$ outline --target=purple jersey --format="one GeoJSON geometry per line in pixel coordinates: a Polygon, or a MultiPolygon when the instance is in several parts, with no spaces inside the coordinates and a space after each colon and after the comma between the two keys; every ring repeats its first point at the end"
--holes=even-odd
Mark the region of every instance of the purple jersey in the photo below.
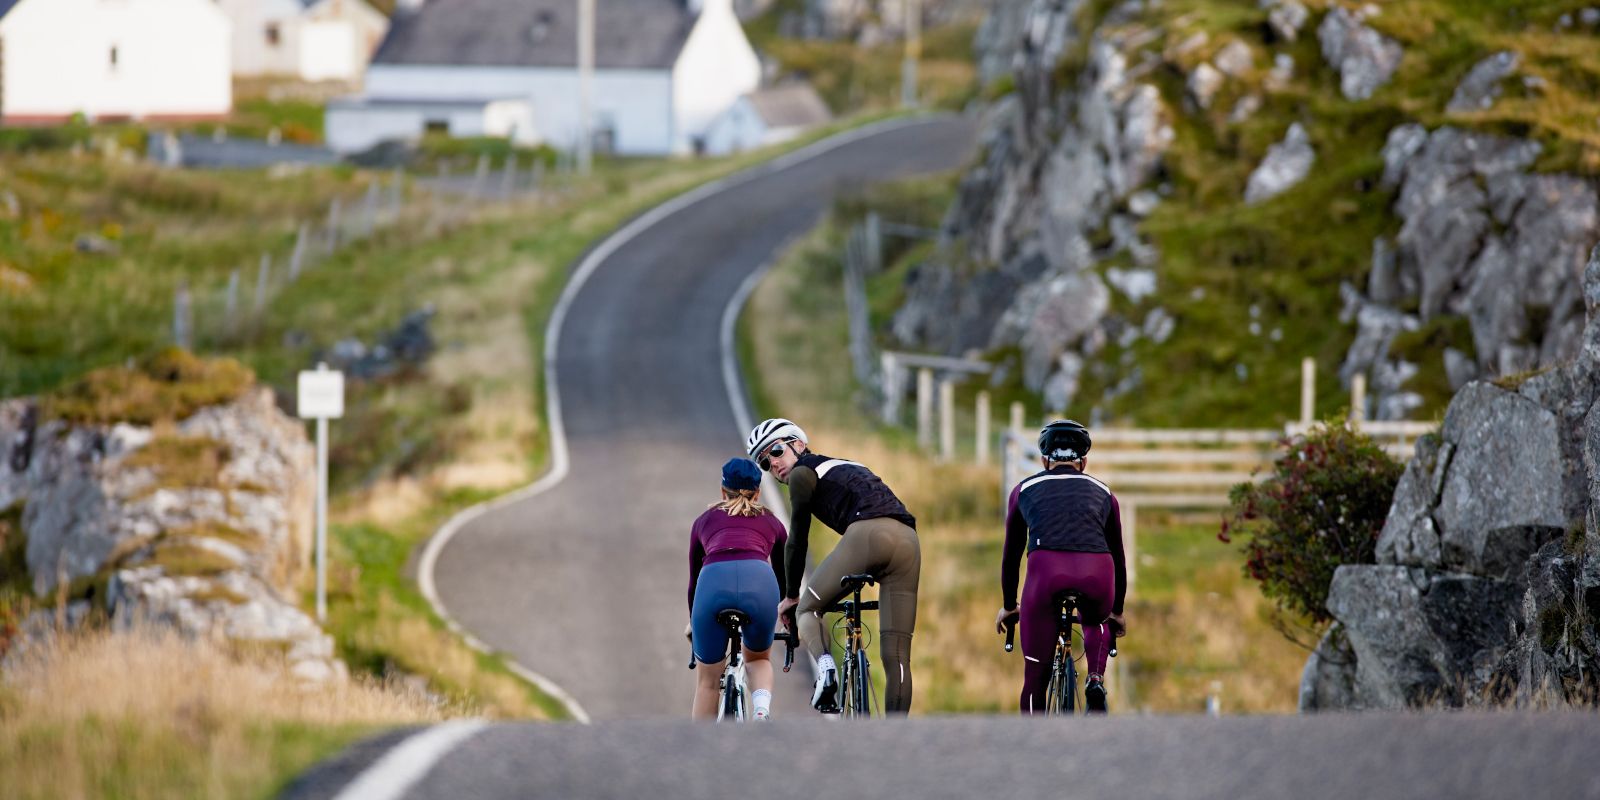
{"type": "MultiPolygon", "coordinates": [[[[697,581],[702,567],[707,564],[744,559],[771,560],[781,551],[781,545],[787,540],[787,532],[777,518],[768,511],[757,517],[735,517],[718,507],[711,507],[694,522],[691,533],[690,572],[688,599],[692,609],[697,581]]],[[[775,564],[774,568],[778,575],[780,591],[782,587],[781,565],[775,564]]]]}

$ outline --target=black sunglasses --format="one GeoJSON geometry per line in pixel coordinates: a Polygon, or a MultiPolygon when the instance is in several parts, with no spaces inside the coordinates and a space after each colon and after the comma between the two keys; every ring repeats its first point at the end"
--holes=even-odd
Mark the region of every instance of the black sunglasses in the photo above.
{"type": "Polygon", "coordinates": [[[771,460],[783,455],[785,451],[786,441],[781,441],[773,444],[769,450],[761,454],[757,459],[758,467],[763,471],[770,471],[771,460]]]}

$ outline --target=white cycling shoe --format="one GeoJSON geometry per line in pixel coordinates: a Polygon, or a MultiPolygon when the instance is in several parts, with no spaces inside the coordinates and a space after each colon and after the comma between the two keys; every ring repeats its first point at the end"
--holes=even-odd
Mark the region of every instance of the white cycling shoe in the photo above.
{"type": "Polygon", "coordinates": [[[812,702],[813,709],[825,714],[838,714],[841,710],[837,701],[838,685],[835,669],[822,669],[819,673],[815,686],[812,702]]]}

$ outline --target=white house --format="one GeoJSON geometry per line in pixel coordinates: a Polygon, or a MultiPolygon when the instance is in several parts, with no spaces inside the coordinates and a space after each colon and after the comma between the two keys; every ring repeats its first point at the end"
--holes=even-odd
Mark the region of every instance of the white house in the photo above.
{"type": "Polygon", "coordinates": [[[705,153],[721,155],[790,140],[806,131],[831,122],[832,116],[826,104],[809,83],[796,83],[759,90],[743,95],[712,122],[703,138],[705,153]]]}
{"type": "Polygon", "coordinates": [[[0,124],[61,122],[80,112],[92,119],[177,119],[221,117],[231,111],[230,23],[212,0],[0,0],[0,124]]]}
{"type": "MultiPolygon", "coordinates": [[[[528,102],[535,132],[516,131],[519,139],[546,141],[560,148],[573,148],[580,134],[576,0],[425,0],[418,8],[398,14],[366,73],[364,94],[331,108],[326,127],[329,146],[345,152],[363,149],[384,139],[417,137],[425,127],[461,134],[451,119],[429,114],[426,104],[488,104],[518,99],[528,102]]],[[[600,148],[631,155],[661,155],[692,152],[712,121],[739,97],[757,87],[761,66],[735,15],[731,0],[597,0],[591,134],[600,148]]]]}
{"type": "Polygon", "coordinates": [[[389,19],[363,0],[215,0],[233,23],[233,73],[239,77],[286,76],[308,81],[357,81],[389,28],[389,19]]]}

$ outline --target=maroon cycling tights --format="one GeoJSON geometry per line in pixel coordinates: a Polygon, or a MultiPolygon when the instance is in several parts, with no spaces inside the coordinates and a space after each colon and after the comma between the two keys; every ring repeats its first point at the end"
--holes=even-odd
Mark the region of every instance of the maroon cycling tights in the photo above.
{"type": "Polygon", "coordinates": [[[1114,563],[1110,554],[1049,550],[1036,550],[1028,555],[1026,577],[1020,602],[1020,634],[1025,662],[1025,676],[1019,706],[1023,713],[1044,713],[1045,695],[1057,632],[1056,608],[1051,601],[1054,596],[1066,590],[1076,590],[1082,594],[1084,607],[1080,608],[1088,675],[1104,675],[1111,638],[1104,621],[1111,612],[1114,595],[1114,563]]]}

